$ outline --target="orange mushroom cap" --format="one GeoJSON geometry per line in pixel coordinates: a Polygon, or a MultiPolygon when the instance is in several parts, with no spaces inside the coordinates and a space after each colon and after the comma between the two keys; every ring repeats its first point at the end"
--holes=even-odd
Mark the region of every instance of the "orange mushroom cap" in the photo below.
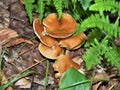
{"type": "Polygon", "coordinates": [[[50,37],[61,38],[65,38],[70,36],[76,31],[77,25],[76,21],[73,19],[75,18],[73,18],[68,14],[63,13],[62,16],[63,17],[59,20],[58,21],[58,17],[56,13],[54,13],[49,15],[43,20],[43,24],[45,27],[45,32],[49,34],[48,35],[52,36],[50,37]]]}
{"type": "Polygon", "coordinates": [[[73,36],[63,39],[59,42],[59,45],[62,47],[64,47],[70,50],[74,50],[77,49],[82,46],[87,38],[87,36],[83,33],[80,34],[76,36],[73,36]]]}
{"type": "Polygon", "coordinates": [[[59,74],[61,76],[63,76],[61,75],[69,69],[69,68],[73,67],[78,70],[79,68],[80,70],[80,66],[76,63],[67,55],[65,55],[61,54],[57,59],[53,65],[54,70],[59,72],[56,74],[59,74]]]}
{"type": "Polygon", "coordinates": [[[44,28],[43,24],[40,24],[40,22],[39,18],[36,18],[33,23],[34,32],[40,40],[41,42],[47,46],[53,47],[52,46],[58,45],[58,41],[55,39],[49,36],[44,34],[44,28]]]}
{"type": "Polygon", "coordinates": [[[47,58],[52,59],[56,59],[59,55],[63,53],[63,49],[58,46],[48,47],[41,43],[39,45],[39,50],[42,55],[47,58]]]}

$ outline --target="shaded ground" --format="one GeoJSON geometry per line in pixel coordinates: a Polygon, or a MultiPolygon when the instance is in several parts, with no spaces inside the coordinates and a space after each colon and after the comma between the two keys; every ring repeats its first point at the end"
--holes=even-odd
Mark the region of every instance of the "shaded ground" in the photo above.
{"type": "MultiPolygon", "coordinates": [[[[15,38],[11,40],[0,43],[3,47],[7,47],[5,52],[3,56],[3,62],[2,68],[3,66],[3,71],[8,80],[8,81],[19,73],[21,72],[25,72],[27,70],[32,70],[36,71],[36,74],[30,76],[25,78],[17,83],[15,83],[15,84],[11,90],[43,90],[46,68],[46,58],[45,58],[40,54],[38,50],[38,46],[40,42],[36,37],[33,31],[33,27],[32,26],[29,22],[29,20],[26,13],[24,9],[24,5],[22,4],[20,0],[3,0],[1,1],[0,2],[0,28],[10,28],[18,33],[18,37],[15,38]]],[[[120,71],[113,67],[109,67],[100,74],[95,74],[96,77],[106,78],[107,80],[93,82],[93,90],[119,90],[120,88],[119,76],[115,74],[120,74],[120,71]]],[[[57,90],[58,86],[58,82],[57,81],[54,77],[54,71],[52,65],[54,61],[48,60],[50,61],[49,74],[48,79],[49,77],[47,90],[57,90]]],[[[67,51],[65,52],[71,56],[71,58],[80,59],[81,59],[81,56],[84,52],[84,48],[81,48],[75,51],[67,51]]],[[[86,73],[90,79],[92,77],[93,71],[91,71],[86,73]]],[[[120,40],[118,39],[116,39],[116,41],[118,45],[120,44],[120,40]]],[[[104,69],[100,67],[98,68],[101,68],[97,71],[99,72],[99,70],[104,69]]],[[[85,66],[83,61],[82,63],[83,67],[85,66]]],[[[1,52],[4,50],[0,49],[1,52]]]]}

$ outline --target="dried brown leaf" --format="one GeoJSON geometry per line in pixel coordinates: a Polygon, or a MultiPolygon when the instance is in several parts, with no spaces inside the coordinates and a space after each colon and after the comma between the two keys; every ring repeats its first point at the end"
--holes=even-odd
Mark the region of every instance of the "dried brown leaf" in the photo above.
{"type": "MultiPolygon", "coordinates": [[[[0,70],[0,76],[1,74],[0,80],[1,78],[0,82],[1,80],[0,84],[2,85],[8,83],[7,77],[6,76],[2,70],[0,70]]],[[[11,87],[9,87],[5,90],[13,90],[13,88],[11,87]]]]}
{"type": "Polygon", "coordinates": [[[12,41],[5,44],[4,47],[8,47],[16,45],[23,43],[33,44],[31,41],[23,38],[18,38],[14,40],[12,40],[12,41]]]}
{"type": "Polygon", "coordinates": [[[3,28],[5,29],[0,29],[0,44],[3,45],[7,42],[12,38],[14,38],[18,36],[17,32],[16,31],[9,28],[3,28]]]}
{"type": "Polygon", "coordinates": [[[19,80],[15,83],[15,85],[20,87],[21,88],[30,88],[31,86],[31,82],[25,78],[23,78],[19,80]]]}

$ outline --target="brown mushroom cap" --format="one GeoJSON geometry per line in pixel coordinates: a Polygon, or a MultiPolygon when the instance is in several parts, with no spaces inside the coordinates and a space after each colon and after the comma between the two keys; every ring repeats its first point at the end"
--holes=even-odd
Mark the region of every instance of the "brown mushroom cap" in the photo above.
{"type": "Polygon", "coordinates": [[[52,59],[56,59],[59,55],[63,53],[63,49],[58,46],[48,47],[41,43],[39,45],[39,50],[42,55],[47,58],[52,59]]]}
{"type": "Polygon", "coordinates": [[[75,18],[73,18],[68,14],[63,13],[62,16],[63,17],[59,20],[58,21],[58,17],[56,13],[55,13],[48,15],[43,21],[43,25],[45,25],[45,32],[49,34],[51,37],[60,38],[65,38],[70,36],[76,31],[77,25],[76,21],[73,19],[75,18]]]}
{"type": "Polygon", "coordinates": [[[58,41],[55,39],[49,36],[44,34],[43,31],[44,31],[44,27],[41,23],[40,25],[40,21],[39,18],[36,18],[33,23],[34,32],[40,40],[41,42],[47,46],[53,47],[52,46],[58,45],[58,41]]]}
{"type": "Polygon", "coordinates": [[[82,46],[87,38],[87,36],[83,33],[80,34],[76,36],[73,36],[63,39],[59,42],[59,45],[62,47],[64,47],[70,50],[74,50],[82,46]]]}
{"type": "Polygon", "coordinates": [[[78,70],[79,68],[80,70],[80,66],[76,63],[67,55],[65,55],[61,54],[57,59],[53,65],[54,70],[59,72],[56,74],[60,74],[58,75],[60,76],[70,68],[73,67],[78,70]]]}

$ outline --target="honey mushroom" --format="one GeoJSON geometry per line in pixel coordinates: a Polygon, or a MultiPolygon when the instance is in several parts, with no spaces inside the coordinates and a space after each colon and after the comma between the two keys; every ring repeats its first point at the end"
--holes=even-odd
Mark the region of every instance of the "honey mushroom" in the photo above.
{"type": "Polygon", "coordinates": [[[49,15],[44,19],[43,20],[43,24],[45,27],[45,32],[50,36],[56,38],[65,38],[70,36],[76,31],[77,25],[76,21],[73,19],[75,18],[73,18],[68,14],[64,13],[63,12],[62,17],[59,21],[58,18],[58,17],[56,13],[54,13],[49,15]]]}
{"type": "Polygon", "coordinates": [[[33,26],[34,32],[36,35],[40,40],[43,44],[49,47],[51,47],[57,45],[58,45],[58,41],[55,39],[49,36],[44,33],[44,27],[42,23],[41,25],[39,18],[36,18],[33,22],[33,26]]]}
{"type": "Polygon", "coordinates": [[[39,45],[39,50],[41,54],[45,57],[49,59],[53,59],[56,60],[53,66],[54,70],[58,72],[58,73],[55,74],[56,79],[57,78],[61,78],[66,71],[71,67],[73,67],[78,70],[79,68],[80,70],[80,65],[76,63],[67,55],[65,55],[63,54],[65,49],[64,48],[71,50],[73,50],[77,49],[84,44],[84,43],[87,38],[87,36],[83,33],[78,34],[80,35],[74,36],[72,35],[76,32],[77,26],[77,24],[75,20],[68,14],[64,13],[63,12],[62,17],[59,21],[58,18],[58,17],[56,13],[54,13],[49,15],[44,19],[43,18],[43,22],[41,24],[39,18],[36,18],[33,23],[33,25],[34,31],[38,38],[40,39],[41,43],[39,45]]]}
{"type": "Polygon", "coordinates": [[[58,78],[62,77],[62,76],[64,73],[65,72],[70,68],[73,67],[78,70],[79,68],[80,70],[80,68],[79,64],[75,63],[68,55],[64,55],[62,54],[59,56],[58,57],[54,64],[53,65],[54,70],[59,72],[55,74],[55,77],[58,78]]]}
{"type": "Polygon", "coordinates": [[[59,43],[60,47],[63,47],[70,50],[74,50],[77,49],[82,46],[85,42],[87,38],[87,37],[84,33],[80,33],[80,34],[76,36],[72,36],[64,39],[61,39],[59,43]]]}
{"type": "Polygon", "coordinates": [[[49,47],[44,45],[45,44],[40,43],[39,46],[39,50],[41,54],[47,58],[52,59],[57,59],[58,56],[64,52],[64,50],[58,46],[49,47]]]}

